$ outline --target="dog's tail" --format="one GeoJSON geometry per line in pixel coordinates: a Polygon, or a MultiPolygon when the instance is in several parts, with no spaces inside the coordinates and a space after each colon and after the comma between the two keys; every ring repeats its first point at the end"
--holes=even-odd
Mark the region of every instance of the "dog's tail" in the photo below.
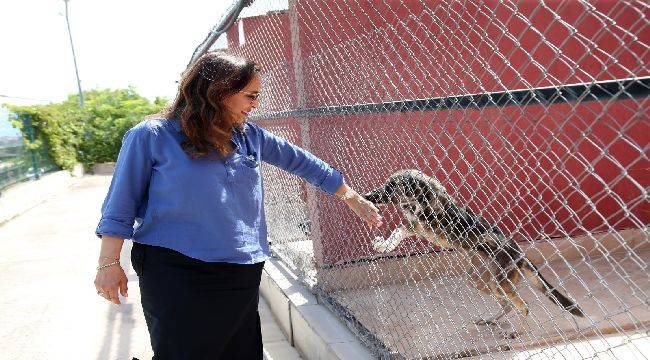
{"type": "Polygon", "coordinates": [[[572,314],[579,317],[585,317],[585,314],[579,306],[573,301],[568,298],[550,284],[542,275],[535,265],[530,262],[530,260],[524,258],[524,272],[529,272],[529,274],[525,274],[527,278],[531,279],[538,289],[541,292],[556,304],[572,314]]]}

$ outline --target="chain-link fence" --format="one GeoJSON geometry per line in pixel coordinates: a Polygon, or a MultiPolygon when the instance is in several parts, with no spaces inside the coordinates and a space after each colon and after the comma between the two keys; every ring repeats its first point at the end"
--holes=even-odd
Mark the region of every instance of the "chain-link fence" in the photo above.
{"type": "MultiPolygon", "coordinates": [[[[53,162],[45,145],[34,147],[25,143],[23,136],[20,131],[12,126],[10,119],[10,114],[6,111],[0,108],[0,140],[0,193],[11,185],[29,179],[38,179],[42,174],[58,168],[53,162]]],[[[24,116],[19,119],[22,123],[22,127],[31,143],[35,142],[33,128],[31,124],[31,120],[28,116],[24,116]]]]}
{"type": "Polygon", "coordinates": [[[321,300],[342,317],[377,356],[404,358],[454,358],[477,355],[487,358],[518,356],[537,358],[649,358],[650,279],[647,262],[650,257],[648,188],[650,184],[648,97],[650,87],[648,1],[623,0],[384,1],[380,0],[276,1],[256,0],[227,33],[229,51],[256,60],[263,69],[263,92],[255,120],[275,133],[308,149],[342,171],[351,185],[360,192],[375,190],[373,201],[389,203],[381,208],[386,223],[380,230],[368,229],[340,202],[322,194],[292,176],[268,166],[263,167],[270,238],[273,251],[308,283],[321,300]],[[394,174],[405,168],[419,171],[394,174]]]}

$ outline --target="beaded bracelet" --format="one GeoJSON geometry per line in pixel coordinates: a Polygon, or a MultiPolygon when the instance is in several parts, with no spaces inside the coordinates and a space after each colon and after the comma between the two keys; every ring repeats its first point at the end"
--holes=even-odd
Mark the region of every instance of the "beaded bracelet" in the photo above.
{"type": "Polygon", "coordinates": [[[120,259],[118,258],[113,258],[105,256],[101,256],[100,259],[105,259],[110,260],[117,261],[120,259]]]}
{"type": "Polygon", "coordinates": [[[345,191],[340,197],[340,199],[344,200],[348,200],[352,198],[356,194],[354,190],[348,187],[345,191]]]}
{"type": "Polygon", "coordinates": [[[109,267],[115,265],[119,264],[119,261],[116,261],[103,265],[97,267],[97,270],[101,270],[101,269],[109,267]]]}

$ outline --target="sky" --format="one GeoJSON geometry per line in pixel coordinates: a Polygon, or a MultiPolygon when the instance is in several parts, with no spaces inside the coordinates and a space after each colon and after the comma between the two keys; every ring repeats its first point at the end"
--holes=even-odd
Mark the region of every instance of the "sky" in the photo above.
{"type": "MultiPolygon", "coordinates": [[[[176,82],[187,65],[194,50],[208,34],[210,30],[221,18],[232,2],[231,0],[68,0],[69,16],[81,83],[83,90],[98,88],[123,88],[133,85],[141,95],[153,99],[157,96],[174,98],[177,88],[176,82]]],[[[65,5],[63,0],[2,0],[0,4],[0,31],[2,35],[0,63],[0,103],[11,103],[19,105],[62,101],[70,94],[78,92],[71,50],[65,19],[65,5]]]]}

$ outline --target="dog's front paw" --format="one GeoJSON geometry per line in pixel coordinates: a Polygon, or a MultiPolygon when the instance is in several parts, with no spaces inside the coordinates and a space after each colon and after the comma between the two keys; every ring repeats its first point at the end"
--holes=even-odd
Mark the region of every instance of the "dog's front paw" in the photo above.
{"type": "Polygon", "coordinates": [[[388,252],[390,251],[389,246],[389,244],[387,240],[381,237],[378,236],[373,239],[373,241],[372,245],[375,251],[385,253],[383,252],[388,252]]]}

